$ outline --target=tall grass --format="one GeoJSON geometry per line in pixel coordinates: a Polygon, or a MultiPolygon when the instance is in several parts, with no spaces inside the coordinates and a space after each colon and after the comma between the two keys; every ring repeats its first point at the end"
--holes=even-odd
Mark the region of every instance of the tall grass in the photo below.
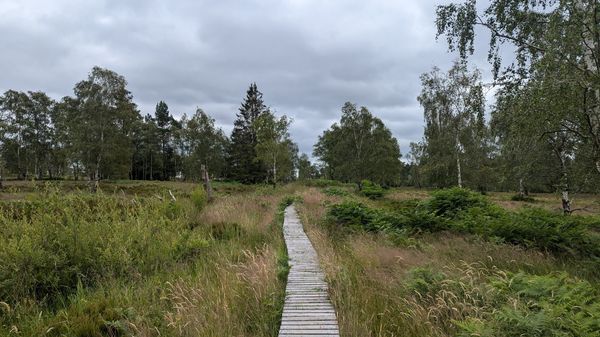
{"type": "Polygon", "coordinates": [[[0,336],[276,336],[284,293],[284,279],[279,277],[285,258],[280,219],[277,215],[279,202],[288,191],[218,193],[215,201],[201,208],[190,197],[193,185],[175,191],[177,201],[171,201],[169,194],[152,192],[144,197],[119,192],[93,195],[81,192],[67,192],[51,189],[33,193],[28,200],[3,202],[0,208],[0,336]]]}
{"type": "MultiPolygon", "coordinates": [[[[341,335],[348,336],[597,336],[600,296],[597,290],[600,282],[592,261],[586,261],[572,255],[558,256],[541,250],[507,244],[499,240],[484,240],[480,237],[444,231],[411,232],[407,234],[413,241],[398,242],[389,231],[371,230],[360,225],[362,220],[376,218],[375,224],[393,220],[381,215],[389,206],[387,201],[373,202],[366,200],[360,200],[367,212],[343,212],[361,230],[350,230],[346,227],[332,226],[327,219],[329,206],[334,202],[339,204],[339,199],[322,194],[315,188],[302,193],[304,202],[300,205],[300,215],[316,248],[330,284],[330,294],[337,311],[341,335]],[[381,210],[374,210],[378,204],[381,210]]],[[[439,216],[450,222],[461,212],[481,206],[478,200],[440,202],[444,205],[456,204],[460,209],[457,213],[447,206],[439,216]]],[[[409,202],[405,207],[412,210],[418,203],[409,202]]],[[[403,223],[411,219],[399,216],[403,223]]]]}

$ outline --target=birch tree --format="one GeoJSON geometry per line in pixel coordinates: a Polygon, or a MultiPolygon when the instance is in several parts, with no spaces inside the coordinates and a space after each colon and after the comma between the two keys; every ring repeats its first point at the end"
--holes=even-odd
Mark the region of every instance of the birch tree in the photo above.
{"type": "Polygon", "coordinates": [[[282,179],[289,178],[294,167],[295,156],[297,156],[297,149],[295,150],[295,144],[291,141],[289,133],[289,127],[292,121],[285,115],[278,118],[271,112],[265,112],[258,117],[253,123],[253,127],[257,136],[257,143],[255,148],[257,156],[256,160],[261,161],[268,169],[268,173],[274,186],[282,179]]]}
{"type": "Polygon", "coordinates": [[[339,123],[335,123],[319,137],[318,141],[315,145],[313,154],[324,164],[323,170],[327,178],[358,183],[364,179],[368,179],[380,184],[389,185],[399,184],[402,167],[400,149],[396,139],[385,125],[382,120],[376,117],[365,107],[358,108],[356,104],[346,102],[342,108],[342,114],[339,123]]]}
{"type": "MultiPolygon", "coordinates": [[[[463,164],[470,156],[472,161],[478,165],[483,164],[485,153],[480,150],[485,144],[485,138],[482,134],[485,127],[484,116],[484,99],[479,70],[469,71],[465,62],[457,61],[445,75],[436,67],[432,71],[421,76],[422,90],[418,100],[424,110],[425,127],[424,146],[425,161],[428,168],[428,174],[434,185],[442,186],[451,185],[449,173],[454,171],[456,185],[463,187],[465,168],[463,164]]],[[[470,167],[471,172],[476,167],[470,167]]]]}
{"type": "Polygon", "coordinates": [[[552,85],[555,91],[567,87],[572,91],[578,91],[578,101],[570,102],[577,107],[576,111],[570,111],[570,116],[560,116],[560,130],[590,145],[594,153],[590,162],[600,174],[600,3],[596,0],[492,0],[486,8],[480,11],[475,0],[467,0],[463,2],[437,6],[437,37],[445,37],[450,51],[457,51],[463,60],[474,52],[474,46],[476,27],[482,27],[490,33],[488,57],[493,67],[494,78],[500,86],[521,85],[533,77],[545,78],[547,86],[552,85]],[[514,53],[515,57],[506,61],[501,58],[508,53],[514,53]],[[558,72],[562,76],[552,78],[558,72]]]}
{"type": "Polygon", "coordinates": [[[74,109],[70,111],[69,126],[73,139],[74,147],[89,176],[96,186],[100,178],[111,176],[118,177],[127,177],[131,169],[133,146],[131,134],[135,123],[140,117],[136,106],[133,102],[131,93],[126,89],[127,83],[123,77],[110,70],[94,67],[86,80],[77,83],[74,90],[75,94],[74,109]]]}

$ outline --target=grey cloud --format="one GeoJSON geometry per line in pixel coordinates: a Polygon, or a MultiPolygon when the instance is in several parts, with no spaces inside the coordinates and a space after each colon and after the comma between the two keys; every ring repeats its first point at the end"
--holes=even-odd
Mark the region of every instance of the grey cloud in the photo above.
{"type": "MultiPolygon", "coordinates": [[[[0,1],[0,47],[0,89],[43,90],[57,98],[71,94],[75,83],[85,78],[92,66],[97,65],[114,70],[125,77],[142,113],[152,113],[157,100],[165,100],[176,115],[192,114],[198,106],[213,116],[224,130],[229,131],[249,83],[257,82],[267,104],[280,113],[288,114],[295,119],[291,132],[301,151],[310,154],[319,134],[336,120],[345,100],[366,106],[386,123],[399,141],[403,153],[408,152],[408,143],[422,138],[422,112],[416,101],[420,88],[419,75],[437,65],[445,69],[456,56],[447,53],[444,41],[436,43],[434,21],[435,7],[439,0],[414,1],[358,0],[330,1],[302,0],[198,1],[133,1],[99,0],[81,2],[66,0],[44,1],[40,0],[0,1]]],[[[484,52],[475,59],[481,67],[487,67],[484,52]]]]}

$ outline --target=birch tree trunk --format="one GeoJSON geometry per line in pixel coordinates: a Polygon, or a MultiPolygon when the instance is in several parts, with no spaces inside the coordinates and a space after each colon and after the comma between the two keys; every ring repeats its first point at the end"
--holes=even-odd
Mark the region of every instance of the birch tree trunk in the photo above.
{"type": "Polygon", "coordinates": [[[96,193],[98,189],[99,185],[100,174],[100,166],[102,162],[102,151],[104,143],[104,132],[105,131],[101,130],[100,141],[100,150],[97,156],[96,161],[96,165],[94,175],[94,180],[92,183],[90,187],[92,193],[96,193]]]}
{"type": "Polygon", "coordinates": [[[572,213],[571,205],[571,201],[569,195],[568,171],[567,170],[564,153],[558,153],[560,161],[561,167],[561,174],[560,185],[559,187],[561,191],[561,200],[562,204],[563,214],[568,215],[572,213]]]}
{"type": "Polygon", "coordinates": [[[457,173],[458,187],[460,188],[464,187],[462,185],[462,174],[461,170],[460,151],[460,145],[458,136],[458,132],[456,135],[456,155],[457,169],[457,173]]]}
{"type": "Polygon", "coordinates": [[[519,196],[522,198],[524,198],[526,194],[523,182],[523,178],[520,178],[519,181],[519,196]]]}
{"type": "Polygon", "coordinates": [[[592,93],[593,98],[589,104],[589,109],[586,103],[583,108],[590,111],[583,111],[587,114],[590,131],[594,139],[595,161],[595,167],[598,173],[600,173],[600,88],[594,78],[600,77],[598,66],[600,59],[600,29],[599,31],[600,20],[598,10],[598,0],[578,0],[576,5],[578,9],[584,17],[582,33],[584,54],[583,59],[585,67],[589,74],[583,75],[588,77],[585,81],[585,85],[592,93]]]}

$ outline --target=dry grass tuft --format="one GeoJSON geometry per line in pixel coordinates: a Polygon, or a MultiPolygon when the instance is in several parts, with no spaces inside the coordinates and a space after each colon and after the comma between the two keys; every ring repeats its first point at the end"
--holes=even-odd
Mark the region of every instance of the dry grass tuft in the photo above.
{"type": "Polygon", "coordinates": [[[228,242],[222,242],[214,256],[208,258],[209,264],[204,266],[202,271],[195,279],[181,280],[169,285],[166,298],[171,308],[165,315],[168,326],[182,336],[275,336],[278,329],[278,323],[283,302],[284,284],[278,278],[278,256],[283,249],[283,243],[279,226],[273,226],[278,204],[282,197],[282,192],[270,194],[246,193],[223,196],[207,206],[202,213],[198,215],[198,222],[204,226],[218,225],[220,230],[227,230],[227,226],[242,228],[241,236],[228,242]]]}
{"type": "Polygon", "coordinates": [[[276,327],[272,321],[264,321],[263,313],[277,309],[264,305],[272,302],[281,290],[278,282],[276,269],[277,257],[275,251],[269,247],[265,247],[258,252],[245,251],[241,254],[245,257],[243,263],[224,265],[218,264],[213,277],[209,275],[199,275],[197,279],[187,281],[180,279],[172,283],[168,283],[167,294],[164,298],[172,308],[164,315],[168,326],[180,336],[270,336],[276,327]]]}
{"type": "Polygon", "coordinates": [[[207,224],[221,223],[225,222],[232,223],[236,223],[247,229],[262,231],[266,231],[274,219],[276,206],[281,196],[274,196],[266,195],[258,196],[247,193],[247,194],[225,196],[208,205],[204,211],[200,214],[198,219],[200,223],[207,224]]]}

